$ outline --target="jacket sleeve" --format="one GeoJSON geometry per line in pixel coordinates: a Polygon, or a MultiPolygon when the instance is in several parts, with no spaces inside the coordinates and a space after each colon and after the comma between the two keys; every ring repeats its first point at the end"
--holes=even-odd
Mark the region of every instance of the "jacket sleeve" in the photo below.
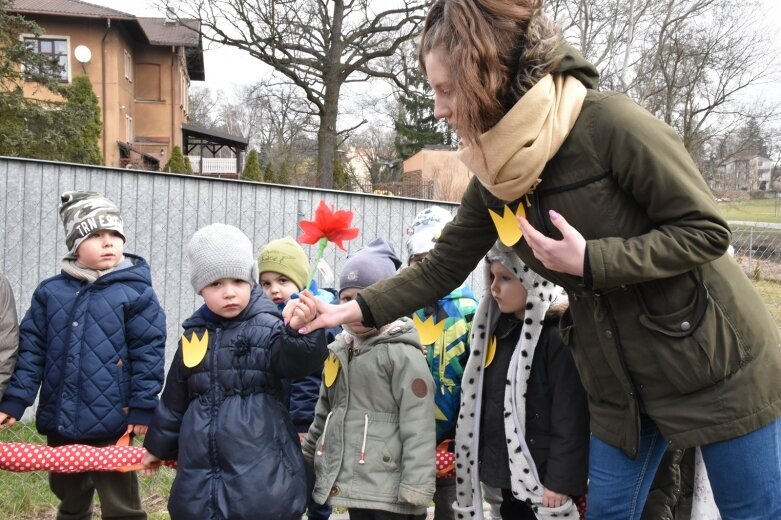
{"type": "Polygon", "coordinates": [[[427,364],[420,350],[408,345],[389,344],[385,350],[390,360],[386,365],[390,371],[391,389],[394,398],[399,408],[399,424],[402,448],[401,475],[398,498],[400,502],[423,506],[427,506],[432,499],[435,489],[435,438],[434,383],[427,364]]]}
{"type": "Polygon", "coordinates": [[[19,344],[19,330],[15,302],[10,284],[4,276],[0,275],[0,401],[13,373],[19,344]]]}
{"type": "Polygon", "coordinates": [[[46,359],[47,343],[47,297],[44,290],[40,285],[33,294],[31,305],[20,324],[19,349],[12,378],[3,395],[3,400],[0,404],[0,411],[18,419],[23,415],[25,409],[33,404],[41,384],[46,359]]]}
{"type": "Polygon", "coordinates": [[[324,425],[327,417],[331,410],[331,404],[328,397],[326,388],[323,383],[320,388],[319,397],[315,409],[313,422],[310,426],[302,446],[303,456],[311,468],[314,464],[314,460],[316,447],[323,432],[324,425]]]}
{"type": "Polygon", "coordinates": [[[300,433],[306,433],[313,420],[315,411],[316,404],[318,400],[321,383],[321,375],[323,367],[321,364],[316,371],[306,377],[293,380],[289,382],[289,401],[288,399],[289,413],[295,430],[300,433]]]}
{"type": "Polygon", "coordinates": [[[187,381],[183,374],[181,345],[177,350],[168,373],[159,403],[154,411],[144,442],[144,446],[149,452],[162,460],[177,459],[181,424],[185,412],[189,404],[187,381]]]}
{"type": "Polygon", "coordinates": [[[271,362],[274,372],[280,377],[293,379],[302,378],[312,373],[323,366],[324,361],[328,354],[328,350],[324,330],[317,330],[305,335],[301,335],[284,325],[279,321],[273,326],[271,342],[271,362]]]}
{"type": "Polygon", "coordinates": [[[556,492],[572,496],[580,496],[585,494],[587,490],[589,439],[589,416],[587,398],[570,351],[563,343],[557,325],[548,325],[542,338],[547,343],[546,350],[547,379],[552,393],[551,400],[551,428],[546,473],[543,477],[545,487],[556,492]]]}
{"type": "Polygon", "coordinates": [[[644,210],[655,226],[645,233],[627,238],[617,236],[587,240],[587,251],[593,289],[604,289],[675,276],[725,255],[732,234],[702,176],[674,130],[625,96],[617,95],[604,100],[597,110],[592,138],[605,170],[611,172],[620,188],[644,210]]]}
{"type": "Polygon", "coordinates": [[[361,291],[361,297],[368,306],[376,326],[382,326],[402,316],[408,316],[432,301],[443,297],[461,285],[496,241],[498,235],[483,198],[479,182],[475,176],[471,181],[461,201],[458,212],[453,221],[447,224],[426,260],[404,269],[393,277],[374,284],[361,291]]]}
{"type": "Polygon", "coordinates": [[[164,370],[166,331],[165,314],[152,287],[148,287],[138,299],[130,310],[126,326],[130,383],[128,424],[149,424],[152,414],[158,402],[158,398],[165,376],[164,370]]]}

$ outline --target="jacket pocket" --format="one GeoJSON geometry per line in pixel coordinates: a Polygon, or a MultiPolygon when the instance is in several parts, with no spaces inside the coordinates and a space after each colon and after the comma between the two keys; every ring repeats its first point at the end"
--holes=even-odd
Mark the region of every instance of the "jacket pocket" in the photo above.
{"type": "Polygon", "coordinates": [[[707,287],[701,280],[697,280],[689,302],[676,311],[666,314],[652,314],[647,312],[639,316],[640,323],[650,332],[652,341],[650,345],[655,348],[654,354],[665,376],[676,389],[683,394],[692,393],[720,382],[738,370],[745,359],[745,346],[719,304],[710,294],[707,287]]]}
{"type": "Polygon", "coordinates": [[[365,432],[366,436],[365,449],[363,445],[363,435],[357,435],[355,446],[356,457],[354,461],[354,480],[352,485],[354,496],[363,495],[385,501],[390,500],[396,503],[398,495],[401,476],[401,460],[402,450],[400,436],[398,414],[388,413],[369,413],[365,432]]]}
{"type": "Polygon", "coordinates": [[[125,408],[129,406],[128,398],[129,394],[129,384],[130,384],[128,371],[123,360],[119,359],[113,366],[114,377],[116,382],[120,408],[121,407],[125,408]]]}

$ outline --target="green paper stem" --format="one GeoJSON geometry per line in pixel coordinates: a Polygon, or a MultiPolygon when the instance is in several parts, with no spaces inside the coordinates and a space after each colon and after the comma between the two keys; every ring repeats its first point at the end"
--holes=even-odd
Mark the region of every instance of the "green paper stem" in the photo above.
{"type": "Polygon", "coordinates": [[[309,289],[315,274],[317,270],[317,266],[319,262],[322,258],[324,254],[325,249],[328,244],[328,240],[325,236],[318,241],[318,249],[316,257],[311,268],[303,290],[307,290],[309,289]]]}

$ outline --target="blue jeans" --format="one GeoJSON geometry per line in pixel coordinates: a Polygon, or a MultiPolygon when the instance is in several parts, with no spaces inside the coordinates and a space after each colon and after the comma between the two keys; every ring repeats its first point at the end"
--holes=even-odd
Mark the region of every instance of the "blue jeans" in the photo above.
{"type": "MultiPolygon", "coordinates": [[[[775,520],[781,517],[781,418],[772,423],[746,435],[701,447],[712,489],[723,520],[775,520]]],[[[657,468],[668,445],[651,419],[643,417],[641,423],[641,434],[639,456],[633,460],[592,434],[590,446],[589,469],[589,492],[587,502],[587,520],[639,520],[657,468]]]]}

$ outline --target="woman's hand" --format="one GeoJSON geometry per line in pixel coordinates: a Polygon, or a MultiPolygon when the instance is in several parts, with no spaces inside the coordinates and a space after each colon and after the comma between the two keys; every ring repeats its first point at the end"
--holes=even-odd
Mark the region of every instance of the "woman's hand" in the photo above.
{"type": "MultiPolygon", "coordinates": [[[[337,305],[329,304],[318,299],[314,298],[317,311],[317,317],[309,323],[298,329],[298,333],[305,334],[321,328],[332,328],[346,323],[359,322],[364,320],[359,306],[356,301],[352,301],[337,305]]],[[[286,323],[290,323],[296,308],[296,304],[289,303],[283,311],[283,318],[286,323]]],[[[298,300],[291,300],[292,303],[298,300]]]]}
{"type": "Polygon", "coordinates": [[[562,234],[562,240],[550,239],[538,231],[523,217],[517,217],[525,239],[536,257],[549,270],[582,277],[586,245],[586,241],[582,235],[554,210],[549,211],[552,223],[562,234]]]}

